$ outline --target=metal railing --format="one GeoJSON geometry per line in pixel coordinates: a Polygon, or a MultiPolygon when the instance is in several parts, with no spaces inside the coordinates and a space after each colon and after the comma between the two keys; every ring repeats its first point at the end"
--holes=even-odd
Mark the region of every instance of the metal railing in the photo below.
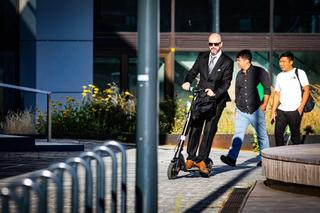
{"type": "Polygon", "coordinates": [[[2,83],[0,83],[0,87],[8,88],[23,91],[37,93],[43,94],[47,95],[47,140],[48,142],[51,141],[52,137],[52,133],[51,116],[51,96],[52,92],[48,91],[40,90],[32,88],[25,87],[8,84],[2,83]]]}
{"type": "Polygon", "coordinates": [[[77,157],[73,157],[68,159],[64,162],[53,164],[46,169],[33,172],[28,177],[19,179],[10,183],[0,190],[1,204],[0,208],[2,213],[15,212],[37,212],[41,213],[52,212],[63,212],[65,211],[74,213],[79,212],[93,212],[102,213],[107,211],[113,212],[117,212],[118,203],[121,204],[121,213],[127,212],[127,161],[125,148],[119,141],[108,141],[102,145],[95,148],[91,151],[84,152],[77,157]],[[111,157],[111,166],[112,170],[111,177],[111,187],[109,195],[106,192],[106,166],[105,157],[111,157]],[[118,187],[117,181],[118,165],[116,155],[119,150],[121,153],[121,187],[118,187]],[[84,168],[84,180],[85,184],[80,187],[81,177],[78,170],[80,167],[84,168]],[[117,188],[121,189],[121,202],[117,200],[118,195],[117,188]],[[107,210],[106,199],[109,197],[110,208],[107,210]],[[94,184],[94,172],[96,172],[96,180],[94,184]],[[95,167],[93,166],[92,161],[95,161],[95,167]]]}

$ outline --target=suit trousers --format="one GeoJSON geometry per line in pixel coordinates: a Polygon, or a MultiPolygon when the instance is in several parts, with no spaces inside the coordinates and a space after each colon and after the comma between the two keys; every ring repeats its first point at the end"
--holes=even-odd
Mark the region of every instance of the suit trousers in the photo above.
{"type": "Polygon", "coordinates": [[[280,146],[284,145],[284,134],[286,126],[289,125],[291,134],[291,140],[293,144],[301,144],[300,135],[301,116],[298,111],[299,110],[291,111],[287,111],[277,110],[277,113],[275,125],[275,138],[276,146],[280,146]]]}
{"type": "Polygon", "coordinates": [[[188,156],[187,158],[196,162],[199,162],[208,158],[210,153],[213,140],[214,137],[217,131],[217,128],[219,120],[224,109],[226,105],[226,102],[227,101],[223,100],[217,103],[217,105],[216,113],[214,117],[204,119],[203,121],[196,124],[191,123],[189,135],[189,138],[187,150],[188,156]],[[202,131],[203,128],[203,134],[202,139],[200,144],[200,139],[202,131]],[[199,150],[198,154],[197,156],[197,151],[199,147],[199,150]]]}

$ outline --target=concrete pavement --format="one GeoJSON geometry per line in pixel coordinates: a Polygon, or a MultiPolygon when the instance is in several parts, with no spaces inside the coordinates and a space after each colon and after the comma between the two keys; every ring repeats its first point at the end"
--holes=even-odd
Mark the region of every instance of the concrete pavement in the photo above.
{"type": "MultiPolygon", "coordinates": [[[[221,163],[219,158],[221,154],[225,154],[227,150],[218,149],[212,150],[210,156],[214,163],[213,174],[208,178],[203,178],[195,173],[192,175],[184,172],[180,172],[177,179],[172,180],[168,180],[167,175],[167,168],[174,154],[174,147],[170,146],[158,146],[158,212],[219,212],[223,207],[234,187],[241,188],[248,188],[257,180],[265,180],[261,173],[261,168],[256,167],[257,160],[256,153],[249,151],[241,151],[237,163],[237,167],[233,168],[225,165],[221,163]]],[[[8,153],[2,152],[0,155],[0,179],[0,187],[16,178],[16,175],[23,173],[46,168],[53,163],[65,161],[68,157],[78,156],[80,152],[19,152],[14,152],[8,153]]],[[[128,212],[134,212],[135,198],[135,184],[136,150],[134,146],[129,145],[127,150],[128,166],[128,188],[128,197],[127,206],[128,212]]],[[[66,142],[84,143],[86,151],[92,150],[92,148],[103,143],[100,141],[68,141],[66,142]]]]}

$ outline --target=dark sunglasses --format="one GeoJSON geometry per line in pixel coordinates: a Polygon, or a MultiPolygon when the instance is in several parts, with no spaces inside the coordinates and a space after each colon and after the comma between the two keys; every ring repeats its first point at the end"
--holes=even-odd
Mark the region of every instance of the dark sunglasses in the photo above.
{"type": "Polygon", "coordinates": [[[213,43],[209,42],[208,45],[211,46],[218,46],[222,43],[221,42],[213,43]]]}

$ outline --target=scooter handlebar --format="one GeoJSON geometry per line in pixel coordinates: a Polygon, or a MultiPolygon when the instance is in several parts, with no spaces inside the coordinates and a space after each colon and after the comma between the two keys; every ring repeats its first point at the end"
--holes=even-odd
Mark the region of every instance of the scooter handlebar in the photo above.
{"type": "Polygon", "coordinates": [[[193,94],[198,94],[205,91],[204,89],[195,89],[194,87],[190,87],[189,90],[189,91],[195,93],[193,94]]]}

